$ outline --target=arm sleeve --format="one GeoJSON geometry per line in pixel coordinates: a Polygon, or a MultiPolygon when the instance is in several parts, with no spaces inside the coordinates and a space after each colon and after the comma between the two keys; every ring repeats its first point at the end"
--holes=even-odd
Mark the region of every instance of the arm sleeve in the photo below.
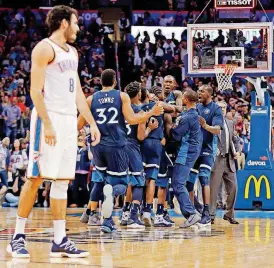
{"type": "Polygon", "coordinates": [[[220,126],[221,129],[223,129],[223,119],[224,121],[223,117],[222,112],[220,107],[218,107],[215,111],[214,116],[212,122],[212,126],[220,126]]]}
{"type": "Polygon", "coordinates": [[[182,117],[184,118],[181,118],[179,123],[177,127],[172,129],[171,130],[171,137],[176,141],[181,141],[182,137],[186,134],[189,129],[189,121],[187,117],[182,117]]]}

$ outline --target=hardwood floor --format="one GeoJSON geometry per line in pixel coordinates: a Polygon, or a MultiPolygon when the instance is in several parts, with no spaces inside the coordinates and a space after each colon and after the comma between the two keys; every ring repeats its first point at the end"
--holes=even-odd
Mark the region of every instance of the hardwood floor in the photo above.
{"type": "MultiPolygon", "coordinates": [[[[6,252],[6,247],[14,230],[17,210],[10,208],[0,208],[1,217],[0,224],[0,267],[28,268],[37,267],[118,267],[193,267],[197,268],[204,267],[274,267],[274,240],[273,236],[274,230],[274,212],[237,212],[236,215],[241,225],[231,225],[220,218],[216,219],[215,223],[210,230],[202,230],[192,229],[184,230],[177,228],[148,228],[142,231],[128,230],[119,226],[117,222],[118,216],[114,217],[118,228],[117,233],[109,234],[101,234],[99,228],[86,226],[78,221],[83,210],[75,209],[68,209],[67,226],[67,235],[76,243],[79,248],[88,250],[90,254],[89,258],[81,259],[55,259],[49,258],[49,254],[53,233],[50,209],[34,209],[27,224],[26,234],[28,243],[27,247],[31,255],[30,261],[12,259],[6,252]]],[[[177,224],[182,224],[184,219],[170,212],[177,224]]]]}

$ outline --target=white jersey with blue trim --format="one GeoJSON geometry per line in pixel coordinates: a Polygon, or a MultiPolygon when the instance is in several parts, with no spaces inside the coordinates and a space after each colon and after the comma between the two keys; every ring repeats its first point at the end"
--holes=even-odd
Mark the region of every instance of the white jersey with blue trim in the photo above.
{"type": "Polygon", "coordinates": [[[78,57],[76,53],[72,47],[67,44],[68,51],[67,51],[47,38],[43,40],[51,45],[54,51],[55,56],[52,62],[47,65],[46,71],[44,87],[44,100],[46,107],[48,111],[54,112],[66,115],[77,115],[76,96],[77,77],[78,63],[78,57]]]}

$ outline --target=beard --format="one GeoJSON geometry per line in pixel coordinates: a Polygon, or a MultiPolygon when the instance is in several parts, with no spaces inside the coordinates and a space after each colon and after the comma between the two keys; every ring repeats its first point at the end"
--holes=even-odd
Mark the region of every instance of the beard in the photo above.
{"type": "Polygon", "coordinates": [[[67,27],[69,28],[65,31],[65,37],[68,43],[74,43],[76,40],[76,34],[74,34],[73,29],[72,31],[71,27],[67,27]]]}

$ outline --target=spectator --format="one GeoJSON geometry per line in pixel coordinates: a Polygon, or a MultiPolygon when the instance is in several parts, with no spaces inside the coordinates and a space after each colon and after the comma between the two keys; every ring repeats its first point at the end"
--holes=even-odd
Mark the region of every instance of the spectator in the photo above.
{"type": "Polygon", "coordinates": [[[9,140],[10,139],[7,138],[3,139],[2,143],[0,146],[0,174],[1,184],[2,184],[7,187],[8,187],[8,175],[7,170],[9,165],[10,159],[10,154],[8,148],[9,144],[9,140]]]}
{"type": "Polygon", "coordinates": [[[75,204],[71,205],[78,206],[83,206],[88,203],[89,197],[89,193],[87,188],[88,180],[88,175],[89,173],[92,156],[89,145],[87,148],[85,138],[85,136],[81,135],[78,138],[78,151],[76,167],[75,178],[73,182],[73,199],[75,204]]]}
{"type": "Polygon", "coordinates": [[[175,17],[174,21],[173,26],[183,26],[184,18],[180,11],[178,11],[175,17]]]}
{"type": "Polygon", "coordinates": [[[80,9],[83,10],[89,10],[89,5],[88,0],[80,0],[80,9]]]}
{"type": "Polygon", "coordinates": [[[241,147],[238,155],[237,162],[238,170],[240,170],[244,169],[246,159],[245,161],[245,155],[242,151],[243,147],[243,142],[239,143],[241,144],[241,147]]]}
{"type": "Polygon", "coordinates": [[[122,12],[121,15],[120,20],[119,18],[118,24],[120,31],[120,38],[123,42],[124,40],[124,38],[126,34],[129,30],[130,28],[130,24],[129,20],[126,16],[124,12],[122,12]]]}
{"type": "Polygon", "coordinates": [[[20,122],[20,131],[21,137],[25,137],[24,138],[28,136],[29,135],[30,127],[30,123],[31,117],[30,108],[28,107],[27,106],[22,114],[22,116],[20,122]]]}
{"type": "Polygon", "coordinates": [[[145,26],[154,26],[156,25],[154,20],[152,19],[151,15],[147,10],[144,14],[144,18],[143,22],[145,26]]]}
{"type": "Polygon", "coordinates": [[[18,130],[18,126],[17,125],[19,119],[20,121],[21,113],[20,109],[17,105],[17,99],[13,97],[12,104],[7,105],[4,109],[2,113],[3,118],[4,116],[6,132],[6,136],[10,138],[12,144],[17,135],[18,130]]]}
{"type": "Polygon", "coordinates": [[[97,17],[96,22],[99,26],[100,28],[102,24],[102,20],[104,16],[104,13],[102,12],[98,12],[98,16],[97,17]]]}
{"type": "Polygon", "coordinates": [[[18,206],[19,198],[21,190],[22,187],[26,180],[26,168],[28,163],[28,159],[26,154],[22,149],[19,140],[15,140],[13,146],[11,153],[9,168],[9,169],[12,173],[13,182],[12,191],[7,193],[5,197],[5,202],[1,205],[4,207],[14,207],[18,206]]]}

